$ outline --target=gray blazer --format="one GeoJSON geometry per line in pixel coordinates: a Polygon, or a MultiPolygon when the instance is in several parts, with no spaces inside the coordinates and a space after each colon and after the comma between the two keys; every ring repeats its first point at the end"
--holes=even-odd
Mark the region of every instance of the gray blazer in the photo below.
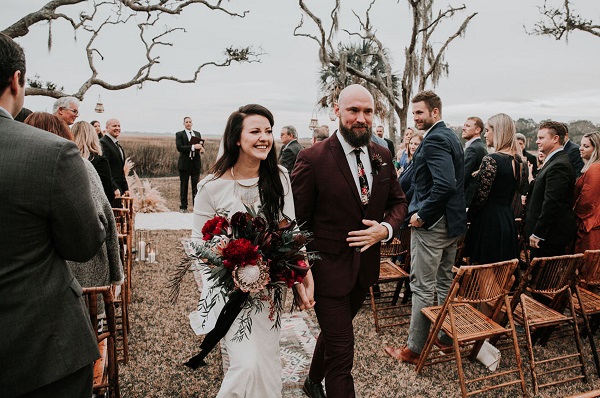
{"type": "Polygon", "coordinates": [[[89,179],[78,148],[74,143],[49,133],[15,121],[0,113],[0,213],[0,370],[0,391],[4,398],[15,397],[56,381],[91,363],[99,357],[96,336],[83,300],[81,287],[66,264],[64,260],[86,261],[96,254],[105,238],[105,232],[99,219],[91,196],[89,179]]]}

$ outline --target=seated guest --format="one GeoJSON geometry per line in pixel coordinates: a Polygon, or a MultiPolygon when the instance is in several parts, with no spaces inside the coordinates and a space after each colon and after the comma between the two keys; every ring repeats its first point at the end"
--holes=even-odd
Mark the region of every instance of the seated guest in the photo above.
{"type": "Polygon", "coordinates": [[[100,144],[97,133],[92,125],[84,121],[80,121],[75,123],[72,127],[72,132],[74,137],[74,141],[77,145],[83,157],[91,162],[99,176],[102,183],[103,189],[106,196],[111,204],[115,197],[115,193],[112,184],[112,178],[109,164],[107,159],[102,156],[102,147],[100,144]]]}
{"type": "MultiPolygon", "coordinates": [[[[124,275],[119,252],[118,234],[111,205],[104,193],[101,181],[91,162],[84,160],[90,182],[91,192],[96,208],[97,216],[100,220],[106,232],[106,239],[94,257],[85,262],[66,261],[74,276],[82,287],[91,287],[106,286],[111,284],[120,285],[123,281],[124,275]]],[[[57,135],[64,138],[72,140],[72,134],[67,125],[56,116],[43,112],[34,112],[26,119],[25,123],[57,135]]],[[[100,314],[105,313],[101,295],[98,295],[98,309],[100,314]]],[[[91,130],[92,136],[96,136],[90,124],[86,122],[78,122],[87,124],[91,130]]],[[[89,219],[97,219],[92,214],[89,219]]]]}
{"type": "Polygon", "coordinates": [[[575,187],[575,203],[574,208],[577,224],[577,236],[575,246],[575,253],[581,253],[587,250],[591,250],[600,249],[600,201],[598,194],[600,191],[600,132],[586,133],[582,138],[580,149],[581,157],[586,162],[582,170],[582,175],[577,179],[575,187]]]}

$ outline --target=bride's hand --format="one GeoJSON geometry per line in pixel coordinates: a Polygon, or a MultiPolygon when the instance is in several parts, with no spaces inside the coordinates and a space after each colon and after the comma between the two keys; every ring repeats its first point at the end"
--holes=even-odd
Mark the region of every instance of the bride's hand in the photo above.
{"type": "Polygon", "coordinates": [[[302,283],[296,284],[294,287],[298,295],[299,301],[299,308],[302,310],[313,308],[315,304],[314,297],[314,282],[311,270],[309,270],[302,283]]]}

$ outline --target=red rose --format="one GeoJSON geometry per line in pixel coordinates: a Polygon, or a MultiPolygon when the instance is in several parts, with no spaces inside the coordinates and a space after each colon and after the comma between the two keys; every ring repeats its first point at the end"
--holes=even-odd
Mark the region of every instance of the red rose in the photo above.
{"type": "Polygon", "coordinates": [[[225,234],[229,224],[228,220],[224,217],[220,216],[216,216],[206,222],[201,231],[203,236],[203,240],[207,241],[212,239],[213,236],[225,234]]]}
{"type": "Polygon", "coordinates": [[[232,240],[222,251],[224,261],[223,264],[230,269],[234,269],[236,265],[256,265],[257,261],[259,258],[258,246],[254,246],[250,241],[244,238],[239,238],[241,239],[232,240]]]}

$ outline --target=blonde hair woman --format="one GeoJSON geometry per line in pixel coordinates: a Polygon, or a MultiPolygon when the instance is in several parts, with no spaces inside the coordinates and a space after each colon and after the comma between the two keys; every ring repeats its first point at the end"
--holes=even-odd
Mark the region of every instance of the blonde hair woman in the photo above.
{"type": "Polygon", "coordinates": [[[586,133],[581,139],[580,154],[585,163],[582,171],[582,175],[577,179],[575,187],[575,201],[574,210],[578,227],[575,248],[576,253],[583,252],[587,250],[600,249],[600,201],[597,194],[600,190],[600,132],[586,133]]]}
{"type": "Polygon", "coordinates": [[[495,152],[484,157],[478,174],[476,178],[476,191],[468,213],[471,225],[466,238],[466,252],[470,257],[472,263],[484,264],[517,258],[517,234],[512,206],[515,197],[522,187],[523,181],[523,165],[515,136],[515,126],[513,121],[508,115],[501,113],[491,117],[485,125],[485,137],[488,147],[495,147],[495,152]]]}
{"type": "Polygon", "coordinates": [[[101,180],[104,192],[110,203],[114,200],[116,191],[113,187],[112,178],[109,164],[107,159],[102,156],[102,149],[95,128],[89,123],[84,121],[80,121],[73,124],[71,131],[74,137],[74,141],[77,145],[83,158],[89,160],[93,165],[101,180]]]}

